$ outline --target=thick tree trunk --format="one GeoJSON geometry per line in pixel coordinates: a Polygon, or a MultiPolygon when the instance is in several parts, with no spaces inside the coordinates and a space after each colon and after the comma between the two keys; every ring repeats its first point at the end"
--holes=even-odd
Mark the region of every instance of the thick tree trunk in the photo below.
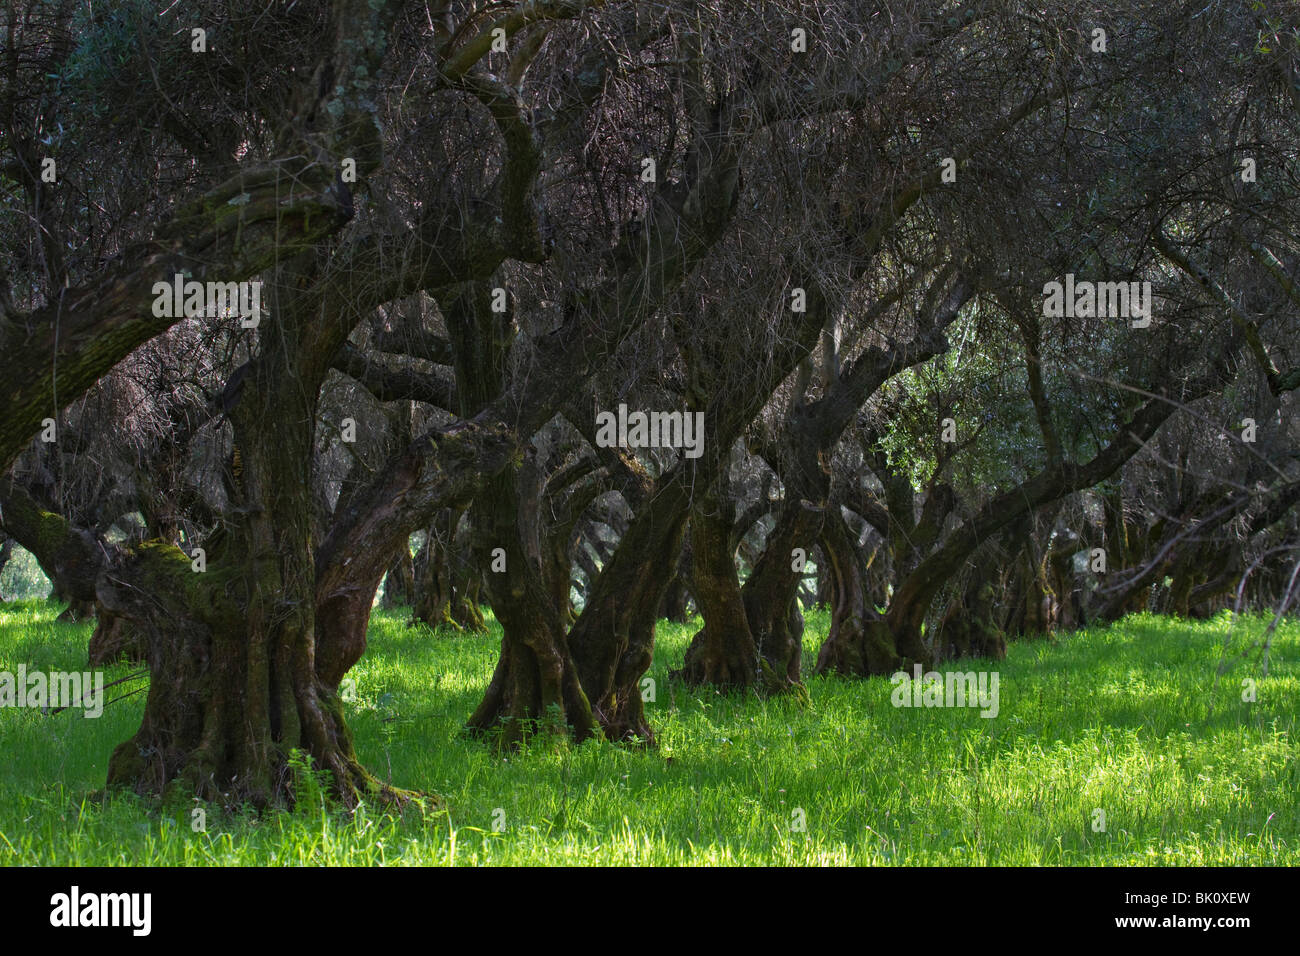
{"type": "Polygon", "coordinates": [[[690,544],[693,558],[693,588],[704,624],[687,649],[682,669],[670,675],[692,685],[710,684],[725,689],[754,687],[760,680],[759,653],[747,618],[735,563],[731,523],[723,513],[731,505],[719,501],[715,494],[705,494],[692,510],[689,527],[690,544]]]}
{"type": "Polygon", "coordinates": [[[1190,617],[1190,598],[1194,588],[1209,577],[1199,570],[1200,548],[1192,544],[1183,553],[1168,572],[1171,583],[1169,589],[1165,614],[1184,619],[1190,617]]]}
{"type": "Polygon", "coordinates": [[[640,681],[652,663],[657,609],[670,582],[690,507],[690,498],[679,472],[660,479],[633,520],[595,583],[585,608],[568,635],[593,712],[609,740],[637,739],[652,745],[654,736],[645,714],[640,681]]]}
{"type": "Polygon", "coordinates": [[[1222,607],[1227,605],[1226,596],[1231,593],[1241,574],[1241,563],[1236,554],[1225,549],[1219,549],[1205,565],[1201,582],[1192,588],[1188,597],[1188,616],[1197,619],[1209,619],[1222,607]]]}
{"type": "Polygon", "coordinates": [[[541,580],[552,605],[566,629],[576,620],[571,597],[572,581],[572,527],[553,529],[543,534],[541,545],[541,580]]]}
{"type": "Polygon", "coordinates": [[[1054,537],[1045,559],[1046,586],[1054,597],[1055,614],[1054,625],[1057,630],[1068,632],[1076,629],[1082,624],[1081,593],[1074,571],[1074,556],[1082,547],[1078,536],[1071,531],[1054,537]]]}
{"type": "MultiPolygon", "coordinates": [[[[1060,511],[1059,502],[1043,508],[1032,525],[1003,534],[1008,550],[1013,553],[1008,565],[1010,573],[1001,590],[1006,608],[999,629],[1009,636],[1035,637],[1051,633],[1056,628],[1060,610],[1058,595],[1053,589],[1049,568],[1051,557],[1048,549],[1051,530],[1060,511]]],[[[999,624],[996,615],[990,623],[999,624]]]]}
{"type": "Polygon", "coordinates": [[[243,466],[238,486],[240,521],[208,557],[206,571],[195,573],[189,558],[172,546],[153,542],[140,547],[125,574],[101,577],[98,598],[113,613],[126,617],[147,642],[151,683],[140,730],[115,750],[109,765],[108,784],[160,795],[176,789],[184,797],[265,806],[295,797],[291,762],[296,752],[332,775],[334,794],[348,807],[362,799],[401,802],[409,796],[375,779],[357,760],[338,696],[317,676],[315,654],[317,621],[315,568],[310,537],[311,507],[309,468],[314,450],[315,390],[301,386],[311,375],[283,375],[282,366],[293,355],[293,329],[281,330],[250,374],[258,386],[247,392],[231,414],[243,466]]]}
{"type": "Polygon", "coordinates": [[[435,630],[447,625],[456,631],[483,633],[488,629],[480,606],[483,572],[474,559],[472,539],[466,523],[461,524],[466,508],[457,507],[443,510],[428,530],[428,536],[416,559],[416,597],[413,607],[413,622],[419,622],[435,630]]]}
{"type": "Polygon", "coordinates": [[[492,479],[474,508],[476,548],[480,563],[490,567],[494,549],[504,550],[505,571],[488,571],[487,588],[493,611],[503,630],[502,651],[486,694],[467,725],[477,733],[493,735],[500,746],[513,746],[543,727],[571,732],[576,741],[593,735],[597,725],[570,651],[564,626],[527,555],[521,541],[518,508],[517,469],[512,468],[492,479]]]}
{"type": "Polygon", "coordinates": [[[475,633],[484,633],[488,629],[481,605],[484,577],[482,571],[472,565],[468,558],[468,550],[453,560],[453,579],[451,613],[452,621],[464,630],[475,633]]]}
{"type": "Polygon", "coordinates": [[[793,550],[801,544],[806,553],[816,539],[822,511],[807,502],[790,503],[783,507],[776,525],[742,589],[739,585],[734,558],[734,532],[723,513],[731,510],[710,493],[692,514],[691,548],[695,558],[696,592],[705,625],[688,648],[683,669],[675,674],[691,684],[713,684],[724,687],[758,687],[769,693],[802,688],[800,677],[803,625],[797,594],[802,572],[794,570],[793,550]]]}
{"type": "Polygon", "coordinates": [[[1125,509],[1122,489],[1118,483],[1103,496],[1104,551],[1108,569],[1101,578],[1099,592],[1103,597],[1088,611],[1088,622],[1096,624],[1105,624],[1145,609],[1149,601],[1151,583],[1161,580],[1167,561],[1152,563],[1142,570],[1143,558],[1151,541],[1159,541],[1166,523],[1162,518],[1150,529],[1128,520],[1125,509]]]}
{"type": "Polygon", "coordinates": [[[824,511],[807,501],[790,501],[783,506],[775,528],[769,537],[763,554],[752,570],[742,590],[744,605],[769,689],[803,689],[800,675],[804,624],[798,601],[802,570],[795,570],[794,551],[798,548],[809,554],[820,533],[824,511]]]}
{"type": "Polygon", "coordinates": [[[936,659],[951,659],[967,657],[1005,659],[1007,642],[996,608],[997,590],[988,566],[980,565],[960,593],[952,600],[935,630],[934,642],[936,659]]]}
{"type": "Polygon", "coordinates": [[[818,674],[834,673],[846,676],[865,676],[894,673],[902,661],[886,620],[875,609],[875,596],[871,592],[866,569],[853,539],[836,505],[832,505],[832,510],[823,523],[820,545],[831,581],[831,622],[828,635],[820,650],[816,670],[818,674]]]}
{"type": "MultiPolygon", "coordinates": [[[[205,572],[194,571],[191,558],[166,542],[147,542],[129,550],[102,545],[55,514],[39,513],[43,540],[69,560],[98,567],[95,590],[104,613],[100,640],[106,642],[108,628],[127,628],[144,643],[152,679],[140,730],[115,750],[109,762],[108,785],[159,797],[168,794],[259,806],[294,799],[289,762],[295,750],[332,775],[334,793],[349,805],[361,798],[402,801],[410,796],[376,781],[357,761],[338,701],[315,677],[311,564],[305,523],[284,520],[286,511],[307,510],[306,484],[285,481],[287,469],[262,466],[248,469],[247,523],[234,531],[225,549],[213,547],[205,572]]],[[[264,450],[249,457],[273,460],[264,450]]]]}
{"type": "Polygon", "coordinates": [[[260,807],[295,798],[289,760],[295,750],[310,758],[316,768],[332,772],[335,793],[350,807],[360,799],[401,801],[409,796],[378,781],[363,768],[356,757],[338,698],[317,680],[313,667],[311,632],[313,612],[310,601],[286,605],[280,589],[293,563],[262,559],[250,571],[211,566],[203,575],[192,572],[190,559],[175,548],[155,543],[140,546],[124,573],[105,578],[100,597],[111,612],[126,617],[147,642],[151,682],[141,726],[134,736],[116,748],[109,762],[108,784],[148,795],[194,797],[233,806],[245,803],[260,807]]]}

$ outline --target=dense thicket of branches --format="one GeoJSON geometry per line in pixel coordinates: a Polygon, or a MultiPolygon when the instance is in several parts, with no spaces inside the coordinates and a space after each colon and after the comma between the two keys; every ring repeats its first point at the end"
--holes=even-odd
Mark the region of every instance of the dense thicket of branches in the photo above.
{"type": "Polygon", "coordinates": [[[803,692],[803,607],[816,596],[832,608],[817,670],[862,676],[966,654],[1001,655],[1008,640],[1152,606],[1185,615],[1294,597],[1300,438],[1294,423],[1300,295],[1300,13],[1286,3],[968,0],[702,0],[662,3],[585,0],[79,4],[25,0],[6,11],[0,98],[0,528],[36,556],[73,614],[99,615],[91,655],[139,654],[153,674],[143,723],[112,757],[109,784],[261,805],[292,797],[285,761],[297,749],[332,773],[342,800],[406,798],[371,777],[353,753],[337,689],[360,656],[379,586],[427,625],[482,629],[484,603],[504,630],[498,669],[468,725],[508,746],[545,720],[575,735],[653,741],[641,694],[659,614],[703,617],[679,678],[770,693],[803,692]],[[159,316],[153,286],[179,275],[202,282],[261,281],[262,316],[253,328],[233,315],[159,316]],[[1045,308],[1045,285],[1069,276],[1087,283],[1151,283],[1150,319],[1045,308]],[[603,441],[603,415],[622,408],[699,416],[699,447],[636,447],[603,441]]]}

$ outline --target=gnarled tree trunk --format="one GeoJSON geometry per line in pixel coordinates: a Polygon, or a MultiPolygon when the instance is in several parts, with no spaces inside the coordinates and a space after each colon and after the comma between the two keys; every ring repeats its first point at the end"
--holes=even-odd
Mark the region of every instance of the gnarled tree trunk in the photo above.
{"type": "Polygon", "coordinates": [[[568,727],[577,741],[592,735],[597,725],[570,651],[565,628],[524,549],[520,536],[517,481],[519,469],[510,469],[491,480],[474,508],[476,548],[480,563],[491,566],[493,550],[504,551],[505,570],[487,572],[487,587],[493,611],[503,630],[501,654],[485,697],[469,720],[468,726],[479,733],[499,733],[498,743],[509,747],[542,726],[568,727]]]}
{"type": "Polygon", "coordinates": [[[693,559],[693,587],[704,624],[687,649],[682,669],[671,675],[693,685],[709,684],[722,688],[750,688],[758,683],[760,675],[758,650],[747,618],[736,567],[729,502],[720,501],[718,494],[710,493],[701,497],[692,510],[689,527],[690,542],[693,559]]]}
{"type": "Polygon", "coordinates": [[[253,363],[245,389],[230,414],[243,467],[236,488],[239,520],[209,548],[205,571],[195,571],[189,558],[174,547],[157,541],[140,546],[119,574],[101,576],[97,594],[112,613],[123,616],[147,642],[151,684],[139,731],[115,750],[109,763],[108,784],[161,795],[176,788],[185,795],[232,804],[269,805],[294,796],[290,760],[296,752],[332,775],[335,794],[348,806],[362,799],[403,801],[407,795],[375,779],[357,760],[338,696],[316,673],[316,568],[311,539],[311,484],[305,472],[314,456],[317,392],[312,349],[303,347],[303,339],[317,340],[324,333],[301,328],[287,314],[274,335],[263,337],[263,355],[253,363]]]}
{"type": "Polygon", "coordinates": [[[802,688],[800,673],[804,624],[798,601],[802,570],[795,570],[794,552],[797,547],[808,554],[819,535],[823,516],[822,509],[807,501],[790,501],[783,506],[776,525],[769,537],[764,552],[746,580],[742,596],[768,689],[802,688]]]}
{"type": "Polygon", "coordinates": [[[819,653],[816,670],[818,674],[833,673],[849,676],[889,674],[897,670],[901,659],[886,621],[876,610],[876,602],[883,596],[872,593],[865,565],[836,504],[823,523],[819,544],[828,566],[831,597],[831,622],[829,631],[819,653]]]}
{"type": "Polygon", "coordinates": [[[593,586],[584,610],[570,631],[569,638],[593,712],[609,740],[635,739],[652,744],[655,737],[646,717],[640,681],[652,662],[657,611],[672,575],[690,506],[690,498],[680,474],[674,473],[658,480],[593,586]]]}

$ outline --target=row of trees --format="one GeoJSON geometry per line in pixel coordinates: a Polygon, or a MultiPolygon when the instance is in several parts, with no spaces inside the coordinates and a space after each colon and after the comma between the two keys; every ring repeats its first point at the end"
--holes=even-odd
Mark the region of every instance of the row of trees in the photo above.
{"type": "Polygon", "coordinates": [[[469,725],[509,746],[557,710],[573,737],[654,740],[640,692],[660,614],[702,616],[681,679],[773,694],[802,691],[800,595],[812,584],[833,611],[817,669],[858,677],[968,653],[999,654],[1011,636],[1117,617],[1165,586],[1169,611],[1212,610],[1243,579],[1242,599],[1279,601],[1295,592],[1296,498],[1296,341],[1300,19],[1291,5],[1128,0],[1036,6],[1020,0],[640,3],[569,0],[251,4],[117,2],[87,6],[34,0],[10,5],[3,50],[3,261],[16,264],[0,277],[0,528],[36,555],[73,615],[96,613],[95,654],[140,653],[152,674],[142,727],[112,755],[109,784],[262,805],[290,797],[285,759],[296,748],[330,771],[342,800],[406,798],[369,775],[352,750],[337,687],[364,652],[368,619],[382,581],[427,623],[479,627],[487,603],[504,630],[498,667],[469,725]],[[597,414],[620,407],[702,415],[702,455],[599,442],[597,414]],[[157,316],[153,286],[179,275],[202,282],[261,281],[261,318],[157,316]],[[1069,274],[1086,281],[1152,283],[1152,322],[1044,310],[1042,287],[1069,274]]]}

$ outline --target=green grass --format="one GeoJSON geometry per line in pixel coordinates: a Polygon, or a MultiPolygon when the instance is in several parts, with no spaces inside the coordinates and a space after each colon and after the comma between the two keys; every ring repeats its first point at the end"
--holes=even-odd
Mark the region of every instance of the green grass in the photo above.
{"type": "MultiPolygon", "coordinates": [[[[206,833],[193,833],[188,812],[162,813],[124,794],[96,804],[87,795],[103,785],[109,753],[139,724],[143,693],[110,705],[100,719],[0,708],[0,863],[100,865],[131,864],[875,864],[1300,865],[1300,771],[1296,743],[1300,623],[1287,622],[1274,639],[1268,677],[1260,680],[1257,654],[1244,659],[1212,690],[1229,619],[1191,623],[1146,616],[1048,641],[1014,643],[1005,662],[962,662],[960,669],[1000,672],[1000,714],[984,720],[975,709],[893,708],[889,680],[810,679],[811,707],[689,690],[668,682],[667,671],[679,665],[693,628],[662,625],[654,667],[658,699],[647,706],[659,735],[659,749],[643,752],[596,741],[574,747],[552,737],[535,740],[529,751],[503,758],[459,732],[491,674],[500,636],[452,636],[405,628],[396,614],[376,613],[365,658],[354,671],[359,698],[347,705],[359,752],[371,770],[395,784],[439,793],[447,809],[390,815],[365,807],[350,817],[305,800],[292,812],[230,816],[209,810],[206,833]],[[1241,701],[1243,677],[1258,678],[1257,702],[1241,701]],[[1105,810],[1105,832],[1093,832],[1094,808],[1105,810]],[[796,807],[804,811],[806,832],[791,829],[796,807]]],[[[79,669],[84,663],[89,626],[54,624],[57,606],[30,602],[0,608],[0,668],[79,669]]],[[[810,618],[804,669],[809,670],[828,621],[816,613],[810,618]]],[[[1263,629],[1262,620],[1238,621],[1231,644],[1238,653],[1263,629]]],[[[121,666],[106,672],[108,681],[130,672],[121,666]]]]}

